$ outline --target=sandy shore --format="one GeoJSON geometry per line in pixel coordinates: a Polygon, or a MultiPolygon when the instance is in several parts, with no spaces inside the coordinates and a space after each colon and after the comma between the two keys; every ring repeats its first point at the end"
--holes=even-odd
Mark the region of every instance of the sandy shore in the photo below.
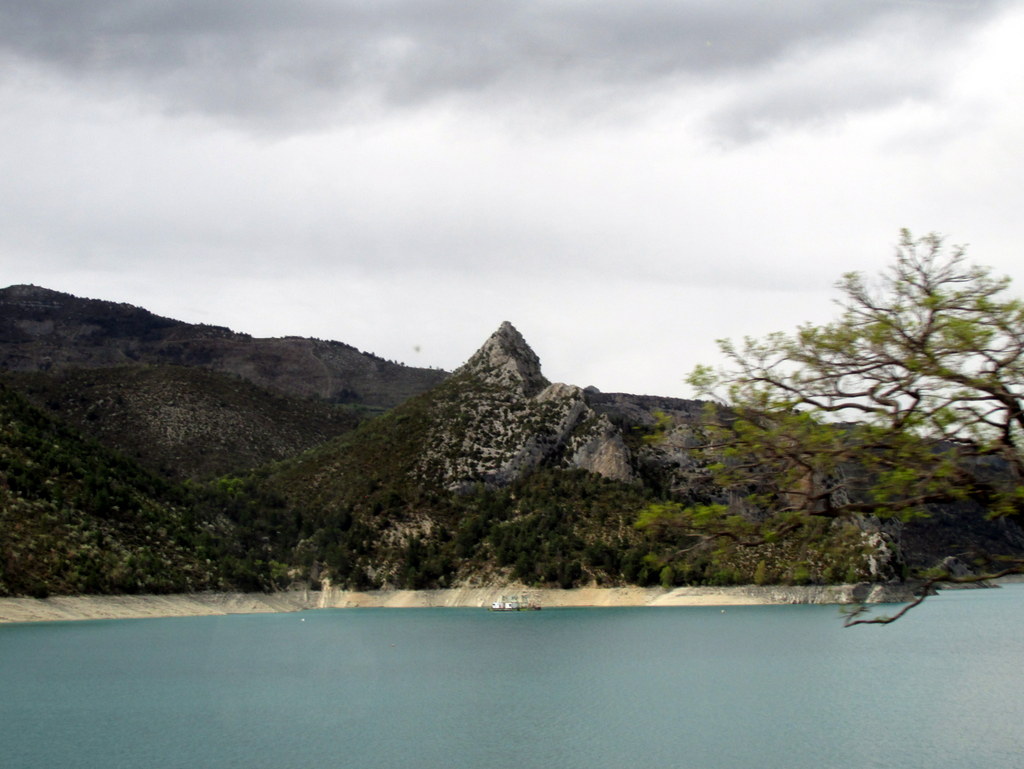
{"type": "Polygon", "coordinates": [[[336,589],[287,591],[268,594],[254,593],[210,593],[167,595],[107,596],[68,596],[43,599],[27,598],[0,598],[0,623],[238,614],[297,611],[330,608],[388,608],[485,607],[502,595],[527,593],[544,607],[701,606],[757,605],[806,603],[827,604],[902,602],[910,599],[910,588],[900,585],[862,585],[796,586],[686,587],[673,589],[629,587],[528,590],[520,586],[417,591],[404,590],[359,592],[336,589]]]}

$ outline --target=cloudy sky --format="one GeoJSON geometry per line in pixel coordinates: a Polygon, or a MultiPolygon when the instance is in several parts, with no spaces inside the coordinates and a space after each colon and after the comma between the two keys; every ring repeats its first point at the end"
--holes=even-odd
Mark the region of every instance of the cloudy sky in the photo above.
{"type": "Polygon", "coordinates": [[[298,335],[334,339],[403,363],[452,369],[464,361],[504,319],[516,325],[539,354],[548,378],[613,391],[686,396],[685,376],[695,364],[718,361],[715,338],[765,334],[832,317],[833,282],[846,271],[876,272],[891,259],[900,228],[941,232],[1024,289],[1024,0],[507,0],[251,0],[0,0],[0,285],[24,283],[143,306],[162,315],[268,336],[298,335]]]}

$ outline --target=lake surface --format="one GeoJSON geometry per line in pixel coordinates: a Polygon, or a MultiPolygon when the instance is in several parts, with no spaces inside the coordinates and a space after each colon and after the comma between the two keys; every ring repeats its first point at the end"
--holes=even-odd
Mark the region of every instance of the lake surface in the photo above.
{"type": "Polygon", "coordinates": [[[562,609],[504,614],[475,609],[325,610],[293,614],[102,621],[0,626],[0,767],[42,767],[187,769],[329,767],[440,769],[686,767],[695,769],[996,768],[1024,766],[1024,584],[999,589],[943,593],[892,626],[843,629],[835,606],[562,609]]]}

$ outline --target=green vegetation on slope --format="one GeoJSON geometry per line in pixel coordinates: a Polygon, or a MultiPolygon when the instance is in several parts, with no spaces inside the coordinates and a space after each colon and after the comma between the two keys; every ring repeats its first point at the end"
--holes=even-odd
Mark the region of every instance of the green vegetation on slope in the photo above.
{"type": "MultiPolygon", "coordinates": [[[[514,328],[506,322],[460,370],[432,389],[349,431],[358,414],[321,402],[279,396],[234,376],[183,366],[146,366],[3,375],[0,403],[0,594],[167,591],[225,588],[255,590],[324,583],[351,588],[419,588],[501,584],[514,579],[533,586],[823,583],[900,578],[907,568],[982,546],[988,553],[1022,552],[1024,537],[1008,520],[985,521],[982,503],[972,498],[945,510],[940,526],[909,521],[893,528],[865,515],[903,491],[953,479],[962,466],[938,464],[933,445],[896,426],[893,433],[921,473],[893,472],[869,499],[862,484],[879,466],[849,453],[853,431],[809,419],[784,399],[767,413],[710,407],[702,418],[699,402],[584,391],[543,379],[537,357],[514,328]]],[[[978,477],[989,485],[1003,478],[993,460],[1011,444],[975,445],[978,477]]],[[[284,342],[278,353],[260,355],[261,370],[271,380],[299,354],[284,342]]],[[[213,330],[208,337],[216,341],[230,332],[213,330]]]]}
{"type": "Polygon", "coordinates": [[[19,395],[0,384],[0,594],[99,593],[165,592],[195,590],[219,586],[217,568],[205,558],[208,544],[218,540],[213,528],[196,518],[194,506],[169,504],[173,492],[166,482],[103,447],[90,442],[31,406],[19,395]]]}
{"type": "Polygon", "coordinates": [[[154,366],[141,364],[106,368],[72,368],[51,372],[4,372],[1,379],[26,396],[34,404],[105,445],[172,479],[199,479],[240,472],[296,454],[350,430],[373,412],[358,406],[340,406],[313,399],[285,395],[255,385],[236,376],[185,366],[154,366]]]}

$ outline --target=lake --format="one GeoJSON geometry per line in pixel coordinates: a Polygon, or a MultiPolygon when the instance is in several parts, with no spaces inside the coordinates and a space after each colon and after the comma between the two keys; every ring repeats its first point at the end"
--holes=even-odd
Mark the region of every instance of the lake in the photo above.
{"type": "Polygon", "coordinates": [[[1024,766],[1021,726],[1024,721],[1024,584],[993,590],[950,591],[927,602],[894,625],[843,629],[836,606],[803,606],[552,609],[539,612],[492,613],[479,609],[341,609],[287,614],[0,625],[0,766],[188,769],[326,767],[445,769],[594,769],[636,767],[712,769],[995,768],[1024,766]]]}

